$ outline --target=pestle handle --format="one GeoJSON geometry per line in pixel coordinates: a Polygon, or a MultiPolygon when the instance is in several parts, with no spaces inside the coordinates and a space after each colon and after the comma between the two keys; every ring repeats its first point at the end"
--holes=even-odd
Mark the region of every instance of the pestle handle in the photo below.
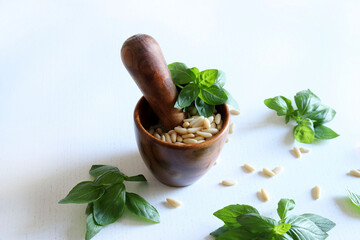
{"type": "Polygon", "coordinates": [[[178,95],[169,70],[159,45],[158,44],[155,39],[148,35],[142,34],[138,34],[127,39],[124,43],[121,50],[121,58],[126,68],[140,89],[153,110],[167,130],[173,129],[175,127],[182,124],[182,121],[185,117],[185,113],[179,109],[173,108],[178,95]]]}

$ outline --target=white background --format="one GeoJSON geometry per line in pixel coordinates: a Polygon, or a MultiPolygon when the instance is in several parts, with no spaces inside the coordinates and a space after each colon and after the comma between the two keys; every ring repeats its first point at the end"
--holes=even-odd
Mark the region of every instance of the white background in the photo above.
{"type": "Polygon", "coordinates": [[[127,188],[140,194],[157,208],[161,216],[161,224],[149,224],[138,220],[127,212],[120,221],[103,229],[94,239],[133,239],[182,240],[213,239],[207,235],[222,224],[212,215],[214,211],[233,203],[254,205],[264,215],[276,217],[277,200],[284,197],[294,199],[297,204],[293,214],[316,213],[337,222],[328,239],[339,240],[359,239],[360,212],[346,200],[345,187],[360,193],[359,179],[347,175],[350,169],[360,168],[359,136],[360,70],[360,1],[158,1],[34,1],[0,0],[0,240],[32,239],[37,240],[60,239],[83,239],[85,234],[85,205],[61,205],[56,203],[77,183],[89,178],[88,171],[92,164],[110,164],[116,166],[129,175],[142,173],[148,178],[148,184],[128,183],[127,188]],[[227,72],[227,82],[225,86],[239,102],[242,114],[232,119],[236,124],[236,131],[224,148],[217,165],[195,184],[185,188],[170,188],[156,181],[145,166],[138,152],[134,136],[132,115],[135,104],[142,95],[122,64],[119,54],[123,41],[137,33],[148,33],[158,41],[168,63],[179,61],[202,69],[217,68],[227,72]],[[289,151],[294,147],[303,145],[293,141],[292,124],[284,125],[284,119],[265,107],[262,100],[282,94],[292,99],[296,92],[309,88],[324,101],[338,112],[335,119],[327,125],[342,135],[336,139],[309,146],[313,151],[297,160],[289,151]],[[282,174],[270,179],[258,173],[263,167],[272,168],[279,165],[286,168],[282,174]],[[173,210],[163,202],[168,196],[182,201],[184,206],[173,210]],[[323,193],[320,200],[312,200],[310,192],[315,185],[321,186],[323,193]],[[256,194],[263,186],[272,198],[267,202],[262,201],[256,194]],[[238,186],[224,187],[218,184],[224,179],[238,179],[238,186]],[[241,167],[246,162],[256,167],[257,172],[251,174],[244,172],[241,167]]]}

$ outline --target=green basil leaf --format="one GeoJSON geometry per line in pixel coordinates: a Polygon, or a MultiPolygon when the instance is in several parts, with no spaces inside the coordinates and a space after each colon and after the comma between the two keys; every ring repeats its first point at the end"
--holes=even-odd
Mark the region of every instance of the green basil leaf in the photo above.
{"type": "Polygon", "coordinates": [[[241,227],[236,228],[230,229],[222,234],[218,237],[217,236],[216,240],[241,240],[257,240],[261,239],[265,240],[270,238],[261,238],[255,234],[252,233],[241,227]]]}
{"type": "Polygon", "coordinates": [[[119,183],[112,185],[106,189],[104,195],[98,200],[94,202],[94,208],[93,212],[95,221],[100,225],[106,225],[110,224],[114,222],[121,217],[124,211],[126,195],[125,187],[123,183],[119,183]]]}
{"type": "Polygon", "coordinates": [[[320,105],[318,109],[316,111],[305,114],[303,117],[309,118],[312,120],[313,120],[315,126],[318,125],[320,125],[329,122],[335,117],[336,113],[337,112],[333,109],[324,105],[320,105]]]}
{"type": "Polygon", "coordinates": [[[291,227],[291,224],[287,223],[282,223],[282,224],[275,226],[273,230],[275,234],[282,235],[288,232],[291,227]]]}
{"type": "Polygon", "coordinates": [[[226,94],[222,88],[216,85],[212,85],[211,87],[205,89],[201,89],[200,92],[199,96],[202,100],[208,104],[213,105],[218,105],[226,103],[226,102],[228,98],[226,94]]]}
{"type": "Polygon", "coordinates": [[[224,72],[220,70],[218,70],[218,72],[217,76],[215,80],[215,84],[216,84],[221,87],[224,87],[226,81],[226,77],[224,72]]]}
{"type": "Polygon", "coordinates": [[[143,176],[145,175],[140,174],[138,175],[129,177],[125,177],[125,180],[128,181],[134,181],[141,182],[145,182],[147,181],[145,177],[143,176]]]}
{"type": "Polygon", "coordinates": [[[324,232],[318,227],[317,227],[315,223],[304,217],[300,216],[290,216],[286,219],[286,223],[292,224],[291,225],[291,229],[286,233],[288,234],[294,239],[302,240],[306,239],[313,240],[311,239],[318,240],[322,240],[327,238],[328,234],[324,232]]]}
{"type": "Polygon", "coordinates": [[[315,214],[302,214],[301,216],[306,218],[313,222],[316,226],[324,232],[326,233],[332,229],[336,224],[330,220],[328,219],[315,214]]]}
{"type": "Polygon", "coordinates": [[[89,203],[88,202],[85,212],[86,216],[87,215],[91,214],[93,211],[93,202],[89,203]]]}
{"type": "Polygon", "coordinates": [[[160,217],[155,207],[154,207],[144,199],[140,196],[134,193],[131,193],[127,192],[126,195],[126,205],[130,212],[131,212],[140,217],[150,221],[152,222],[159,223],[160,221],[160,217]]]}
{"type": "Polygon", "coordinates": [[[199,69],[195,67],[194,67],[190,69],[195,75],[197,78],[199,74],[199,69]]]}
{"type": "Polygon", "coordinates": [[[326,139],[331,139],[335,138],[339,136],[339,134],[338,134],[331,129],[327,127],[322,125],[319,125],[314,128],[315,132],[315,139],[321,140],[326,139]]]}
{"type": "Polygon", "coordinates": [[[272,232],[273,228],[277,225],[277,222],[273,219],[266,217],[260,215],[255,213],[246,213],[248,214],[243,214],[237,217],[237,220],[243,228],[252,233],[257,233],[272,232]]]}
{"type": "Polygon", "coordinates": [[[225,224],[230,225],[237,223],[238,223],[236,218],[242,214],[251,213],[259,214],[259,213],[254,207],[247,205],[242,205],[236,204],[234,205],[230,205],[219,210],[213,213],[214,217],[215,216],[224,222],[225,224]]]}
{"type": "Polygon", "coordinates": [[[83,181],[85,182],[81,182],[74,187],[68,194],[65,198],[59,201],[60,204],[69,203],[87,203],[95,201],[101,197],[104,193],[104,189],[103,186],[94,183],[89,181],[83,181]]]}
{"type": "Polygon", "coordinates": [[[124,181],[125,175],[117,171],[108,171],[98,176],[94,181],[94,183],[101,185],[107,185],[111,184],[120,183],[124,181]]]}
{"type": "Polygon", "coordinates": [[[293,210],[295,206],[295,204],[294,200],[290,199],[281,199],[278,203],[278,205],[277,212],[281,220],[284,220],[286,218],[287,212],[293,210]]]}
{"type": "Polygon", "coordinates": [[[168,65],[173,81],[176,85],[179,84],[184,84],[188,83],[192,81],[195,81],[196,77],[194,73],[189,69],[187,67],[184,63],[176,62],[173,63],[168,65]]]}
{"type": "Polygon", "coordinates": [[[89,173],[92,177],[96,178],[101,175],[109,171],[120,172],[118,168],[113,166],[105,165],[93,165],[90,170],[89,173]]]}
{"type": "Polygon", "coordinates": [[[198,97],[195,100],[195,106],[199,115],[206,117],[209,117],[213,115],[215,107],[214,105],[210,105],[206,103],[198,97]]]}
{"type": "Polygon", "coordinates": [[[92,212],[87,218],[86,223],[87,226],[85,240],[89,240],[102,230],[103,226],[97,225],[94,219],[92,212]]]}
{"type": "Polygon", "coordinates": [[[230,229],[228,226],[225,225],[221,227],[214,231],[210,233],[210,235],[216,238],[217,237],[223,234],[230,229]]]}
{"type": "Polygon", "coordinates": [[[356,205],[358,207],[360,207],[360,195],[353,192],[348,189],[347,190],[348,197],[352,202],[352,203],[356,205]]]}
{"type": "Polygon", "coordinates": [[[200,90],[196,84],[195,83],[191,83],[187,85],[181,90],[177,100],[174,106],[176,108],[182,108],[190,106],[191,104],[195,99],[198,95],[200,90]]]}
{"type": "Polygon", "coordinates": [[[278,116],[285,116],[283,115],[289,116],[294,110],[290,99],[288,99],[285,97],[281,96],[277,96],[277,97],[266,99],[264,100],[264,104],[269,108],[276,111],[278,116]]]}
{"type": "Polygon", "coordinates": [[[294,98],[295,98],[295,102],[298,108],[300,115],[303,115],[311,112],[316,111],[321,104],[321,100],[313,93],[308,89],[309,90],[305,90],[298,92],[294,98]]]}
{"type": "Polygon", "coordinates": [[[236,101],[226,89],[223,89],[225,93],[226,94],[228,99],[227,100],[225,103],[231,106],[236,109],[240,110],[240,108],[237,102],[236,101]]]}
{"type": "Polygon", "coordinates": [[[211,87],[215,82],[215,81],[217,78],[218,74],[218,70],[214,69],[207,69],[209,70],[205,70],[201,72],[200,72],[198,77],[200,89],[201,87],[206,88],[211,87]]]}
{"type": "Polygon", "coordinates": [[[312,143],[315,139],[315,134],[313,124],[311,120],[309,119],[304,119],[303,121],[299,123],[299,125],[295,127],[294,132],[294,136],[296,140],[302,143],[306,143],[308,144],[312,143]]]}

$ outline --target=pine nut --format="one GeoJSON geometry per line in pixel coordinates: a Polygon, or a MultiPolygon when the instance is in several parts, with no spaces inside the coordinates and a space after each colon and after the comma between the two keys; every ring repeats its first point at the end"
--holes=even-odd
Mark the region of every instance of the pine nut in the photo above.
{"type": "Polygon", "coordinates": [[[255,168],[249,165],[250,164],[245,164],[243,165],[244,169],[245,169],[249,172],[251,172],[255,171],[255,168]]]}
{"type": "Polygon", "coordinates": [[[186,145],[184,143],[180,142],[175,142],[175,144],[182,145],[186,145]]]}
{"type": "Polygon", "coordinates": [[[186,134],[187,133],[187,129],[185,128],[183,128],[179,126],[177,127],[174,128],[174,129],[177,133],[182,134],[186,134]]]}
{"type": "Polygon", "coordinates": [[[350,171],[349,174],[355,177],[360,177],[360,171],[355,169],[354,169],[350,171]]]}
{"type": "Polygon", "coordinates": [[[154,135],[156,138],[161,139],[161,136],[156,132],[155,131],[154,135]]]}
{"type": "Polygon", "coordinates": [[[204,140],[198,140],[197,144],[198,143],[201,143],[206,141],[204,140]]]}
{"type": "Polygon", "coordinates": [[[190,125],[190,123],[188,122],[184,122],[182,126],[185,128],[189,127],[190,125]]]}
{"type": "Polygon", "coordinates": [[[301,154],[300,150],[296,147],[295,148],[294,146],[293,151],[295,154],[296,158],[301,158],[301,154]]]}
{"type": "Polygon", "coordinates": [[[179,201],[174,199],[168,198],[166,198],[167,203],[173,207],[176,208],[182,206],[182,202],[179,201]]]}
{"type": "Polygon", "coordinates": [[[235,109],[231,109],[233,110],[230,110],[230,114],[235,115],[240,115],[240,111],[235,109]]]}
{"type": "Polygon", "coordinates": [[[153,135],[154,135],[155,131],[152,127],[149,131],[150,134],[153,135]]]}
{"type": "Polygon", "coordinates": [[[214,119],[216,124],[220,124],[221,119],[221,115],[219,112],[217,115],[216,113],[215,119],[214,119]]]}
{"type": "Polygon", "coordinates": [[[222,128],[223,122],[221,119],[220,122],[217,126],[216,128],[219,130],[223,129],[222,128]]]}
{"type": "Polygon", "coordinates": [[[161,135],[162,133],[163,135],[163,132],[161,128],[157,128],[156,131],[157,133],[161,135]]]}
{"type": "Polygon", "coordinates": [[[272,177],[276,175],[275,173],[271,171],[266,168],[263,168],[262,172],[267,176],[270,177],[272,177]]]}
{"type": "Polygon", "coordinates": [[[210,127],[210,122],[208,118],[204,118],[203,123],[204,128],[209,129],[210,127]]]}
{"type": "Polygon", "coordinates": [[[176,131],[172,130],[169,130],[171,131],[168,131],[169,136],[170,135],[174,132],[176,131]]]}
{"type": "Polygon", "coordinates": [[[187,129],[187,133],[194,133],[202,129],[199,127],[195,127],[197,128],[189,128],[187,129]]]}
{"type": "Polygon", "coordinates": [[[212,128],[216,128],[216,123],[214,122],[212,122],[210,126],[212,128]]]}
{"type": "Polygon", "coordinates": [[[312,195],[314,200],[315,200],[319,199],[321,194],[321,190],[319,186],[315,186],[312,190],[312,195]]]}
{"type": "Polygon", "coordinates": [[[208,117],[209,122],[212,123],[214,120],[214,116],[209,116],[211,117],[208,117]]]}
{"type": "Polygon", "coordinates": [[[186,144],[193,144],[197,143],[197,140],[189,138],[188,139],[184,139],[183,142],[186,144]]]}
{"type": "Polygon", "coordinates": [[[230,140],[230,138],[227,138],[225,141],[225,143],[228,143],[230,140]]]}
{"type": "Polygon", "coordinates": [[[202,131],[204,132],[208,132],[212,134],[215,134],[219,132],[220,131],[216,128],[211,128],[207,129],[203,129],[202,131]]]}
{"type": "Polygon", "coordinates": [[[212,134],[207,132],[205,132],[197,131],[196,134],[203,137],[207,138],[211,138],[212,136],[212,134]]]}
{"type": "Polygon", "coordinates": [[[165,133],[164,136],[165,136],[166,142],[172,143],[172,141],[170,135],[167,133],[165,133]]]}
{"type": "Polygon", "coordinates": [[[161,135],[161,139],[162,141],[166,141],[166,139],[165,135],[161,135]]]}
{"type": "Polygon", "coordinates": [[[231,123],[229,129],[229,133],[232,134],[234,132],[235,128],[235,123],[231,123]]]}
{"type": "Polygon", "coordinates": [[[202,140],[206,139],[205,138],[201,136],[196,136],[198,137],[193,138],[198,141],[202,140]]]}
{"type": "Polygon", "coordinates": [[[265,190],[262,188],[261,189],[260,193],[264,201],[268,201],[269,199],[269,197],[265,190]]]}
{"type": "Polygon", "coordinates": [[[176,139],[177,142],[182,142],[183,140],[183,139],[179,134],[176,139]]]}
{"type": "Polygon", "coordinates": [[[182,137],[183,139],[188,138],[193,138],[196,136],[194,134],[190,133],[191,134],[182,135],[182,137]]]}
{"type": "Polygon", "coordinates": [[[190,121],[190,127],[197,127],[203,124],[202,123],[202,122],[204,118],[205,117],[201,116],[200,117],[193,119],[195,120],[190,121]]]}
{"type": "Polygon", "coordinates": [[[232,186],[237,184],[237,181],[235,180],[223,180],[222,183],[223,186],[232,186]]]}
{"type": "Polygon", "coordinates": [[[305,148],[301,148],[303,147],[299,148],[300,152],[303,153],[308,153],[312,150],[305,148]]]}
{"type": "Polygon", "coordinates": [[[177,134],[174,130],[174,132],[172,132],[170,136],[171,140],[171,142],[175,143],[177,139],[177,134]]]}
{"type": "Polygon", "coordinates": [[[276,175],[282,172],[284,169],[282,166],[279,166],[275,168],[271,171],[276,174],[276,175]]]}

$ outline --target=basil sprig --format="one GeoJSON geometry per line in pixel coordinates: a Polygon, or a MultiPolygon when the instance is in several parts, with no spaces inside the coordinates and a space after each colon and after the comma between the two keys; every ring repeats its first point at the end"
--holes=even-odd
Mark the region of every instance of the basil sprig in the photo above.
{"type": "Polygon", "coordinates": [[[360,194],[357,194],[348,189],[347,190],[348,197],[354,205],[360,208],[360,194]]]}
{"type": "Polygon", "coordinates": [[[249,240],[301,240],[305,239],[310,240],[320,240],[328,238],[328,233],[335,225],[335,223],[321,216],[313,214],[303,214],[298,216],[292,215],[288,216],[286,212],[293,210],[295,206],[295,202],[290,199],[281,199],[278,204],[277,212],[281,220],[277,221],[269,217],[261,216],[256,209],[248,205],[230,205],[215,212],[214,215],[224,222],[224,226],[219,228],[210,234],[216,238],[216,240],[232,240],[236,239],[249,240]]]}
{"type": "Polygon", "coordinates": [[[285,116],[285,123],[289,122],[291,118],[295,120],[298,125],[294,127],[294,136],[297,141],[309,144],[317,140],[325,140],[334,138],[340,136],[331,129],[323,125],[324,124],[331,121],[336,116],[336,111],[333,109],[321,103],[321,100],[313,93],[309,90],[304,90],[297,93],[294,98],[297,109],[293,108],[291,100],[283,96],[278,96],[264,100],[264,103],[267,107],[276,111],[278,116],[285,116]]]}
{"type": "Polygon", "coordinates": [[[225,84],[225,73],[216,69],[209,69],[200,72],[198,68],[189,68],[183,63],[175,62],[168,65],[173,80],[176,86],[181,89],[179,93],[178,98],[174,106],[176,108],[187,110],[190,107],[195,107],[199,114],[206,117],[212,116],[216,105],[228,104],[237,109],[240,109],[237,103],[228,92],[223,88],[225,84]]]}
{"type": "Polygon", "coordinates": [[[156,223],[160,223],[160,217],[157,211],[153,206],[140,196],[134,193],[127,192],[123,181],[133,181],[144,182],[148,180],[142,175],[130,176],[130,177],[121,172],[117,167],[105,165],[93,165],[88,173],[95,179],[92,181],[85,181],[78,184],[71,190],[65,198],[59,201],[59,203],[87,203],[88,205],[86,209],[87,219],[86,218],[87,227],[85,239],[88,240],[94,236],[105,226],[115,222],[122,216],[125,209],[125,207],[132,213],[143,219],[156,223]]]}

